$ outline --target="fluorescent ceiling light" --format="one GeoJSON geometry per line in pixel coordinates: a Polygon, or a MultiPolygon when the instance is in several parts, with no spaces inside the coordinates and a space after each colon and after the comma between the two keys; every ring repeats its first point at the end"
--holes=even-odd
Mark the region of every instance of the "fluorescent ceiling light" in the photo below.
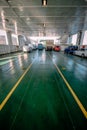
{"type": "Polygon", "coordinates": [[[42,0],[42,5],[45,6],[47,5],[47,0],[42,0]]]}

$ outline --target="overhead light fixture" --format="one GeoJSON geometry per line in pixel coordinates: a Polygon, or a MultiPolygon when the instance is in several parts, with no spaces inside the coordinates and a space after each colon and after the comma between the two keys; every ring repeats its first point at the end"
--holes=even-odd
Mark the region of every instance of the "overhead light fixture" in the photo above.
{"type": "Polygon", "coordinates": [[[42,6],[46,6],[47,4],[47,0],[42,0],[42,6]]]}

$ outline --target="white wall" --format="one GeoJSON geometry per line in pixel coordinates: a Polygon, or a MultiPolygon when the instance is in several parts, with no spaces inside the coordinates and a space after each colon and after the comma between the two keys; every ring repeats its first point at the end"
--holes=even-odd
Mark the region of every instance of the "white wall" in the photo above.
{"type": "Polygon", "coordinates": [[[0,47],[0,54],[5,54],[18,51],[22,50],[22,49],[19,45],[18,47],[17,41],[17,37],[15,35],[11,35],[11,32],[9,31],[7,32],[3,30],[0,30],[0,44],[1,42],[0,47]],[[15,45],[13,45],[12,40],[13,40],[13,41],[15,45]],[[12,39],[14,36],[15,40],[13,39],[12,39]]]}
{"type": "Polygon", "coordinates": [[[77,38],[78,34],[74,34],[73,36],[72,34],[72,39],[71,43],[74,45],[76,45],[77,41],[77,38]]]}
{"type": "Polygon", "coordinates": [[[83,32],[83,34],[82,45],[87,45],[87,30],[83,32]]]}
{"type": "Polygon", "coordinates": [[[81,41],[80,45],[82,45],[86,44],[87,45],[85,41],[86,41],[86,36],[85,38],[84,40],[84,33],[86,35],[85,32],[86,30],[87,32],[87,10],[85,13],[85,18],[84,25],[82,33],[81,41]]]}
{"type": "Polygon", "coordinates": [[[21,48],[17,48],[17,46],[13,45],[0,45],[0,54],[5,54],[13,52],[16,52],[21,50],[21,48]]]}
{"type": "Polygon", "coordinates": [[[2,30],[0,30],[0,44],[6,44],[6,31],[2,30]]]}

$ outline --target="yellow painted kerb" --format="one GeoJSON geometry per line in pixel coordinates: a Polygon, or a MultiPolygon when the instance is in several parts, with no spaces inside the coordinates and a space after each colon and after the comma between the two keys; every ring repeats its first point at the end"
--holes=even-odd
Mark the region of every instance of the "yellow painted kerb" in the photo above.
{"type": "Polygon", "coordinates": [[[71,93],[73,97],[77,103],[80,109],[84,115],[87,120],[87,112],[85,108],[84,107],[75,93],[69,84],[60,70],[56,64],[54,63],[55,66],[57,70],[61,76],[67,86],[67,87],[71,93]]]}
{"type": "Polygon", "coordinates": [[[2,109],[5,105],[15,90],[24,77],[31,67],[33,63],[32,62],[29,66],[20,78],[17,82],[13,87],[6,97],[2,102],[0,105],[0,110],[2,110],[2,109]]]}

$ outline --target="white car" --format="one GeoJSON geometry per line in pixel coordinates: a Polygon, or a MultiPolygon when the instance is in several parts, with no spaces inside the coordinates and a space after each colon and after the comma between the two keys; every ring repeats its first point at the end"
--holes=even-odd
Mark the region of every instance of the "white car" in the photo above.
{"type": "Polygon", "coordinates": [[[23,46],[23,52],[30,52],[34,49],[33,48],[31,44],[27,44],[23,46]]]}
{"type": "Polygon", "coordinates": [[[85,49],[81,49],[74,52],[75,55],[83,57],[87,57],[87,48],[83,48],[85,49]]]}

